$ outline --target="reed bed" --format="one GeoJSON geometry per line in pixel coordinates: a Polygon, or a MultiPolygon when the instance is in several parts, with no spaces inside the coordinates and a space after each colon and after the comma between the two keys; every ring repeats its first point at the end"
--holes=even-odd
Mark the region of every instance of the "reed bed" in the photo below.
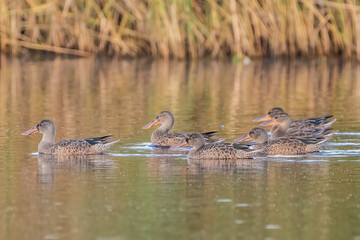
{"type": "Polygon", "coordinates": [[[167,58],[199,58],[209,56],[213,58],[233,57],[240,59],[244,57],[273,57],[277,56],[294,57],[318,57],[341,56],[345,58],[356,58],[360,61],[360,4],[358,0],[330,1],[322,0],[177,0],[8,0],[1,0],[0,5],[0,21],[1,53],[29,54],[30,50],[36,50],[82,56],[102,55],[113,56],[149,56],[167,58]]]}

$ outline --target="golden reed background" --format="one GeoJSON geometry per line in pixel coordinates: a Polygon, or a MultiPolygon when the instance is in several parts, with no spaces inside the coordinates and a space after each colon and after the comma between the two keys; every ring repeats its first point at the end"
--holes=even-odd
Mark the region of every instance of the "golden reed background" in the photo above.
{"type": "Polygon", "coordinates": [[[338,56],[360,59],[360,6],[357,0],[332,1],[322,0],[230,0],[226,1],[206,0],[127,0],[118,1],[111,0],[2,0],[0,3],[1,53],[29,54],[29,50],[46,51],[82,56],[97,55],[122,56],[149,56],[168,58],[198,58],[206,56],[217,58],[228,56],[236,58],[270,56],[307,56],[338,56]]]}

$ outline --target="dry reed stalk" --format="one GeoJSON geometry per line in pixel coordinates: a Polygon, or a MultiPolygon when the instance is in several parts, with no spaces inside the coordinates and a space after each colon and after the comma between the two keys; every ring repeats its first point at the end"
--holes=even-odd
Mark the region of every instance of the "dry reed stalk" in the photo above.
{"type": "Polygon", "coordinates": [[[17,54],[24,54],[29,49],[82,56],[97,55],[120,56],[140,56],[147,55],[166,58],[200,58],[206,56],[217,58],[229,56],[243,57],[284,56],[296,57],[337,56],[360,59],[360,6],[357,0],[347,0],[343,2],[332,0],[275,0],[271,1],[259,0],[231,0],[227,1],[207,0],[85,0],[19,0],[15,1],[3,0],[0,4],[0,22],[1,52],[17,54]]]}

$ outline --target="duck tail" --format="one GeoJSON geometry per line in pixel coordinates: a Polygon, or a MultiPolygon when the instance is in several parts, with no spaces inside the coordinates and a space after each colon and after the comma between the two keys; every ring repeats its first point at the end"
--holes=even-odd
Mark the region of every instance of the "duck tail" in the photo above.
{"type": "Polygon", "coordinates": [[[103,144],[106,146],[108,146],[109,149],[113,144],[114,144],[121,141],[119,140],[121,139],[113,141],[103,144]]]}
{"type": "Polygon", "coordinates": [[[329,127],[337,120],[335,119],[330,119],[334,116],[332,115],[325,115],[325,116],[317,118],[312,118],[308,119],[309,122],[313,124],[317,128],[324,128],[329,127]]]}
{"type": "Polygon", "coordinates": [[[331,119],[333,120],[326,121],[321,125],[326,128],[328,127],[332,127],[330,126],[338,119],[331,119]]]}
{"type": "Polygon", "coordinates": [[[324,115],[324,116],[316,118],[308,118],[307,120],[317,125],[318,125],[327,120],[328,120],[328,119],[333,117],[333,115],[324,115]]]}
{"type": "Polygon", "coordinates": [[[330,140],[334,134],[334,132],[330,131],[328,131],[328,132],[322,135],[322,137],[326,139],[326,140],[330,140]]]}
{"type": "Polygon", "coordinates": [[[321,135],[324,137],[325,136],[332,135],[333,134],[332,129],[331,127],[326,127],[328,128],[324,128],[324,130],[321,135]]]}
{"type": "Polygon", "coordinates": [[[93,145],[99,143],[106,143],[112,136],[113,135],[109,135],[105,136],[92,138],[87,138],[83,140],[87,141],[89,144],[93,145]]]}
{"type": "Polygon", "coordinates": [[[324,137],[320,137],[322,138],[304,138],[298,139],[301,141],[306,144],[305,151],[306,152],[314,152],[319,151],[319,150],[328,139],[324,137]]]}
{"type": "Polygon", "coordinates": [[[201,133],[201,134],[204,138],[208,138],[218,135],[218,131],[213,131],[209,132],[201,133]]]}
{"type": "Polygon", "coordinates": [[[313,135],[316,136],[324,136],[329,134],[333,132],[331,131],[332,129],[331,127],[327,127],[325,128],[317,128],[313,130],[313,135]]]}
{"type": "Polygon", "coordinates": [[[325,120],[326,120],[333,117],[333,115],[327,115],[329,114],[325,115],[321,117],[320,118],[320,119],[325,120]]]}
{"type": "Polygon", "coordinates": [[[91,146],[91,152],[94,154],[100,154],[106,152],[111,146],[120,141],[121,140],[116,140],[114,141],[109,142],[107,141],[98,142],[98,143],[91,146]]]}

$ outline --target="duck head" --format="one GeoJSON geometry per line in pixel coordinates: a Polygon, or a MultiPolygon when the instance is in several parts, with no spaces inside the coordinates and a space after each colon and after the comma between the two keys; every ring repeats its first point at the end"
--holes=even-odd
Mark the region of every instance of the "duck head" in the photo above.
{"type": "Polygon", "coordinates": [[[284,128],[287,126],[288,127],[290,123],[290,118],[288,114],[284,112],[283,113],[279,113],[273,118],[272,119],[265,122],[259,125],[262,126],[267,126],[278,125],[284,128]]]}
{"type": "Polygon", "coordinates": [[[159,124],[163,126],[163,127],[167,129],[171,129],[174,123],[174,118],[171,112],[169,111],[162,111],[149,123],[142,128],[143,129],[148,129],[159,124]]]}
{"type": "Polygon", "coordinates": [[[278,107],[273,107],[275,108],[270,109],[268,113],[265,115],[260,117],[253,120],[253,122],[258,122],[267,121],[273,118],[280,113],[284,113],[284,110],[282,108],[278,107]]]}
{"type": "Polygon", "coordinates": [[[255,127],[247,134],[233,141],[237,142],[252,141],[252,140],[256,142],[257,143],[266,143],[268,140],[268,136],[266,130],[262,128],[256,127],[255,127]]]}
{"type": "Polygon", "coordinates": [[[37,125],[30,129],[20,134],[23,135],[29,135],[33,133],[41,133],[45,136],[53,139],[55,136],[56,130],[54,122],[53,122],[50,120],[41,120],[37,125]]]}
{"type": "Polygon", "coordinates": [[[189,137],[188,136],[184,142],[177,144],[171,147],[171,149],[176,149],[182,147],[191,146],[195,149],[201,148],[205,143],[205,141],[203,137],[200,133],[193,133],[189,137]]]}

